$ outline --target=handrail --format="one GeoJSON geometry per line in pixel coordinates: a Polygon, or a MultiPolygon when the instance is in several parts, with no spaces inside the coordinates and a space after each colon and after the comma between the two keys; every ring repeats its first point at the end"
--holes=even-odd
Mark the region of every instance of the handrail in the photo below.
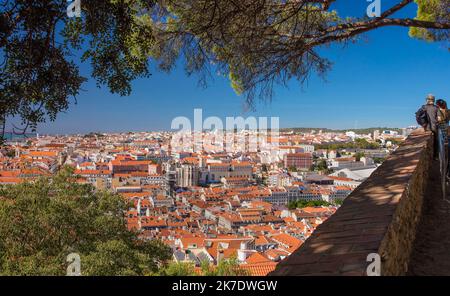
{"type": "Polygon", "coordinates": [[[448,129],[447,124],[440,124],[438,127],[438,145],[441,180],[441,185],[443,197],[445,199],[447,199],[447,180],[448,158],[448,129]]]}

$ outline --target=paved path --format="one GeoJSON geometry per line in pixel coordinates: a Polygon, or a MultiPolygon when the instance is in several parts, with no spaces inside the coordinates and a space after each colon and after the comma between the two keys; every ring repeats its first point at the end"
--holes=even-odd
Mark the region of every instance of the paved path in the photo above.
{"type": "MultiPolygon", "coordinates": [[[[446,202],[442,197],[440,185],[439,169],[439,165],[438,161],[434,161],[429,183],[429,187],[425,196],[422,221],[420,222],[414,247],[410,262],[408,275],[450,275],[450,203],[446,202]]],[[[450,200],[450,194],[447,198],[450,200]]]]}

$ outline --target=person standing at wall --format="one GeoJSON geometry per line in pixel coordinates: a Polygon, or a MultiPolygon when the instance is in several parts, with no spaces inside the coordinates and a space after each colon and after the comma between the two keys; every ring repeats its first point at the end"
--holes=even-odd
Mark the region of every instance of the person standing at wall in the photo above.
{"type": "Polygon", "coordinates": [[[416,113],[416,119],[419,125],[423,127],[425,131],[431,131],[433,135],[433,144],[434,148],[433,155],[434,159],[438,159],[438,116],[439,108],[435,104],[435,98],[433,94],[429,94],[426,99],[426,104],[421,107],[416,113]]]}
{"type": "Polygon", "coordinates": [[[448,162],[450,159],[450,150],[448,147],[448,126],[450,117],[450,113],[447,107],[447,105],[446,101],[442,99],[438,99],[436,102],[436,106],[438,107],[438,118],[437,116],[438,124],[438,128],[441,129],[445,138],[445,142],[447,146],[447,169],[446,176],[447,180],[450,180],[450,164],[449,166],[448,162]]]}

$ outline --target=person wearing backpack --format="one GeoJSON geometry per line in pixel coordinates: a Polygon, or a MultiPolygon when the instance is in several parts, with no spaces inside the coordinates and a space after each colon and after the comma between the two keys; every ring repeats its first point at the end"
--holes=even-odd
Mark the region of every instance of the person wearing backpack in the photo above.
{"type": "MultiPolygon", "coordinates": [[[[438,108],[438,128],[440,128],[443,132],[444,138],[445,136],[445,143],[449,144],[448,143],[448,126],[450,118],[450,113],[445,100],[443,99],[439,99],[436,101],[436,105],[438,108]]],[[[446,177],[449,182],[450,180],[450,165],[447,165],[447,172],[446,177]]],[[[450,159],[450,149],[447,148],[447,161],[449,161],[450,159]]]]}
{"type": "Polygon", "coordinates": [[[438,125],[445,129],[447,128],[449,121],[449,110],[448,110],[446,101],[442,99],[438,99],[436,102],[436,106],[438,107],[438,114],[437,119],[438,125]]]}
{"type": "Polygon", "coordinates": [[[437,159],[438,155],[438,116],[439,108],[435,104],[435,97],[431,94],[426,97],[426,104],[421,107],[416,113],[416,120],[419,125],[423,127],[425,131],[431,131],[433,135],[433,144],[434,148],[433,155],[434,159],[437,159]]]}

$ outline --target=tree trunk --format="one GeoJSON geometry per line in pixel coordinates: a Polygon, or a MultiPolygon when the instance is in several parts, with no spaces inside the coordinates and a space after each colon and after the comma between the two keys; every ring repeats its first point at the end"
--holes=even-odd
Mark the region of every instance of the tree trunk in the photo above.
{"type": "Polygon", "coordinates": [[[5,127],[6,123],[5,116],[4,114],[0,114],[0,145],[2,145],[5,139],[4,134],[5,136],[5,127]]]}

